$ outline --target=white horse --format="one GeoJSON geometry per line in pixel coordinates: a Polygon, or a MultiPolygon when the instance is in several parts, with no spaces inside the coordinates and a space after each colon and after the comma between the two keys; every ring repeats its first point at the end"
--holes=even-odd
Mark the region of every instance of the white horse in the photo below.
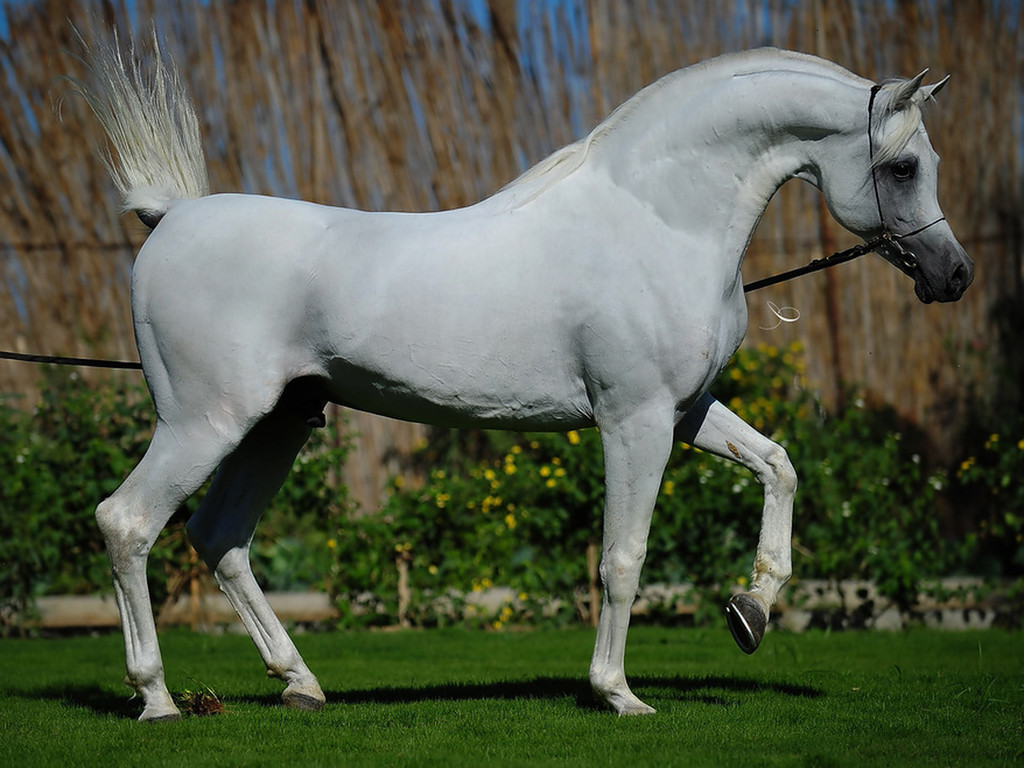
{"type": "Polygon", "coordinates": [[[728,55],[672,73],[636,94],[582,140],[560,150],[488,199],[464,209],[424,214],[371,213],[253,195],[209,194],[196,117],[174,73],[158,62],[149,81],[107,47],[89,53],[90,83],[79,85],[117,150],[107,161],[126,203],[153,230],[133,266],[132,299],[137,346],[159,418],[147,454],[119,489],[95,511],[109,550],[127,652],[127,681],[144,699],[143,721],[178,717],[164,677],[146,578],[147,553],[174,510],[218,469],[209,493],[188,524],[189,535],[249,631],[271,675],[284,680],[283,702],[302,709],[320,709],[325,697],[253,578],[247,552],[258,520],[328,401],[405,420],[444,425],[546,430],[599,426],[607,470],[601,573],[605,592],[589,677],[596,695],[621,715],[654,712],[628,689],[623,663],[626,634],[660,482],[674,440],[682,440],[750,468],[765,488],[763,523],[749,591],[735,598],[726,612],[738,644],[749,653],[759,644],[770,609],[791,571],[791,513],[797,479],[785,450],[751,428],[707,392],[742,340],[748,322],[740,269],[752,232],[773,193],[787,180],[800,178],[819,187],[835,220],[860,237],[895,236],[880,252],[913,277],[920,300],[957,301],[974,276],[972,264],[936,204],[937,159],[922,124],[921,105],[944,85],[922,86],[922,76],[875,85],[831,63],[806,55],[770,49],[728,55]]]}

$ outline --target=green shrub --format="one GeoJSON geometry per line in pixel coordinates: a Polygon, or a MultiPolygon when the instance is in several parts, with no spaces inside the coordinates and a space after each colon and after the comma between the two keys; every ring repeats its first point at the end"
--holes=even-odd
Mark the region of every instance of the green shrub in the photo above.
{"type": "MultiPolygon", "coordinates": [[[[340,532],[336,554],[347,577],[338,583],[343,605],[354,595],[376,594],[387,608],[364,616],[363,621],[386,622],[398,603],[398,561],[407,564],[411,622],[441,622],[439,598],[452,588],[469,594],[491,585],[509,585],[519,597],[503,611],[505,618],[540,610],[530,599],[553,594],[570,613],[576,592],[587,587],[586,547],[600,540],[603,473],[599,434],[593,429],[565,434],[493,435],[492,457],[454,471],[438,468],[421,487],[408,488],[397,478],[380,518],[349,522],[340,532]]],[[[801,349],[798,343],[787,349],[741,349],[712,391],[743,418],[788,448],[801,479],[794,519],[795,571],[800,578],[874,579],[882,595],[905,607],[915,603],[923,579],[945,575],[961,561],[962,549],[946,546],[939,533],[938,496],[948,484],[943,472],[928,472],[915,448],[915,438],[888,409],[870,406],[856,395],[834,414],[826,414],[803,382],[801,349]]],[[[762,490],[749,471],[733,463],[682,444],[676,446],[668,465],[651,532],[644,574],[645,583],[692,583],[714,612],[734,584],[746,584],[761,524],[762,490]]]]}
{"type": "Polygon", "coordinates": [[[58,370],[45,376],[40,402],[31,413],[0,404],[6,447],[0,454],[0,496],[3,506],[0,516],[0,598],[7,608],[25,609],[36,596],[49,593],[85,593],[94,591],[99,584],[109,584],[109,569],[104,547],[93,517],[96,504],[115,489],[144,451],[149,435],[144,426],[152,421],[151,406],[136,387],[129,396],[119,396],[112,388],[92,389],[74,375],[58,370]]]}
{"type": "MultiPolygon", "coordinates": [[[[430,625],[464,615],[490,625],[545,616],[555,622],[573,621],[592,577],[586,554],[599,548],[604,468],[598,432],[592,429],[562,434],[471,433],[472,451],[459,453],[445,439],[420,451],[437,468],[439,446],[447,445],[443,464],[417,482],[395,478],[381,514],[358,516],[336,476],[351,446],[343,431],[333,426],[314,433],[264,517],[253,544],[254,573],[266,589],[322,588],[336,596],[344,625],[391,624],[399,614],[408,623],[430,625]],[[473,613],[472,595],[494,585],[512,587],[511,597],[493,614],[473,613]]],[[[1024,432],[1019,428],[991,434],[950,476],[927,465],[919,437],[890,411],[854,393],[841,408],[827,414],[805,385],[799,344],[786,348],[741,349],[712,391],[740,416],[787,448],[801,479],[794,515],[794,570],[797,578],[866,579],[876,582],[882,595],[908,608],[929,579],[962,572],[989,576],[993,586],[1017,578],[1006,599],[1019,601],[1024,591],[1024,432]],[[978,525],[965,523],[959,539],[941,535],[941,507],[969,508],[978,525]]],[[[112,586],[102,539],[94,520],[95,505],[115,489],[143,454],[151,434],[152,406],[143,386],[88,386],[74,375],[57,370],[45,376],[39,405],[30,413],[0,401],[0,424],[5,436],[0,464],[0,627],[15,608],[21,616],[39,594],[105,592],[112,586]]],[[[761,524],[762,490],[750,473],[735,464],[679,443],[673,450],[655,513],[644,574],[644,583],[693,584],[708,611],[717,612],[727,592],[746,583],[761,524]]],[[[174,517],[151,556],[151,585],[157,606],[196,567],[182,528],[195,498],[174,517]]]]}
{"type": "MultiPolygon", "coordinates": [[[[95,506],[117,488],[142,456],[151,437],[154,414],[147,390],[141,385],[87,385],[74,373],[58,369],[44,375],[39,404],[30,413],[0,401],[0,420],[5,438],[0,460],[0,628],[15,615],[23,619],[37,596],[48,594],[80,594],[110,591],[112,583],[103,541],[94,517],[95,506]]],[[[253,549],[254,572],[263,586],[276,589],[326,588],[332,562],[326,534],[347,511],[348,497],[342,484],[325,482],[338,471],[349,449],[349,440],[336,429],[317,430],[300,455],[285,486],[269,506],[253,549]]],[[[161,605],[177,576],[195,570],[194,557],[187,543],[183,525],[201,493],[178,511],[156,544],[150,559],[150,582],[155,605],[161,605]]]]}
{"type": "Polygon", "coordinates": [[[979,451],[969,456],[961,464],[956,474],[962,488],[972,497],[976,506],[984,511],[977,534],[980,550],[988,554],[984,561],[976,563],[975,567],[981,575],[994,576],[1020,575],[1024,570],[1024,427],[1006,430],[1001,436],[998,432],[991,433],[979,451]]]}

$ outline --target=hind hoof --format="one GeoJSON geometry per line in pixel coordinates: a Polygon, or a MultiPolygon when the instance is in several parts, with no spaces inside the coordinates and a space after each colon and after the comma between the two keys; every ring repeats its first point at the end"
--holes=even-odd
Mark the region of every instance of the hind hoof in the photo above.
{"type": "Polygon", "coordinates": [[[726,615],[729,627],[733,637],[737,644],[743,652],[749,655],[756,651],[762,641],[767,623],[767,619],[760,603],[748,594],[741,594],[733,597],[729,602],[726,609],[726,615]]]}

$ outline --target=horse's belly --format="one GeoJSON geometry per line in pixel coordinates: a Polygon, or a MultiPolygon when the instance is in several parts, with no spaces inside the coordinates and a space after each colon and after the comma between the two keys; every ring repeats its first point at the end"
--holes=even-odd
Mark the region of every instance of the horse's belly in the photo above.
{"type": "Polygon", "coordinates": [[[498,363],[492,371],[474,371],[472,366],[458,368],[442,365],[413,372],[407,367],[358,364],[342,358],[334,358],[329,365],[328,397],[336,403],[368,412],[409,421],[453,427],[503,428],[525,430],[566,430],[593,425],[592,413],[583,383],[559,371],[543,370],[512,372],[498,363]]]}

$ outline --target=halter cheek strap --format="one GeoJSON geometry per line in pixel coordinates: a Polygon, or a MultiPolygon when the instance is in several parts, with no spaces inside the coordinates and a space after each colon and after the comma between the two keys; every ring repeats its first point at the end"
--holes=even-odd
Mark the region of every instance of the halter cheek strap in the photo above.
{"type": "Polygon", "coordinates": [[[919,267],[916,255],[902,245],[901,240],[918,234],[947,219],[943,216],[910,232],[899,234],[892,233],[885,222],[878,186],[877,171],[874,159],[873,112],[876,97],[882,85],[876,84],[871,87],[868,108],[868,128],[869,158],[874,195],[882,234],[869,242],[870,249],[895,262],[909,275],[919,267]]]}

